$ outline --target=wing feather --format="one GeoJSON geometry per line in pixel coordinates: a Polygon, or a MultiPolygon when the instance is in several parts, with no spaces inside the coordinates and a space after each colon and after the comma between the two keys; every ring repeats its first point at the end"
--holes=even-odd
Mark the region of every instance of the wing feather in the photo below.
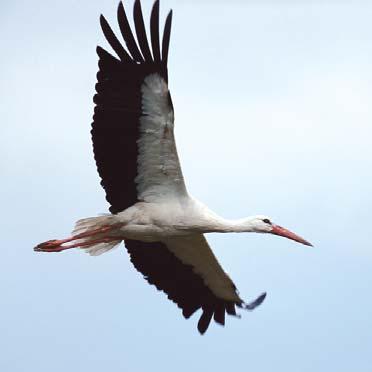
{"type": "Polygon", "coordinates": [[[143,56],[146,61],[152,61],[152,57],[151,53],[147,39],[146,31],[144,23],[142,11],[141,4],[139,0],[136,0],[134,4],[134,8],[133,10],[135,26],[137,38],[141,51],[143,56]]]}
{"type": "Polygon", "coordinates": [[[211,320],[213,316],[213,308],[210,306],[206,306],[204,307],[203,308],[203,312],[198,322],[198,329],[201,334],[204,334],[207,330],[210,324],[211,320]]]}
{"type": "Polygon", "coordinates": [[[151,38],[152,48],[154,60],[158,64],[161,60],[160,51],[159,30],[159,0],[156,0],[153,6],[152,12],[151,13],[150,26],[151,38]]]}
{"type": "Polygon", "coordinates": [[[144,60],[138,48],[128,21],[123,3],[120,1],[118,8],[117,16],[120,30],[121,32],[127,47],[134,60],[138,62],[143,62],[144,60]]]}
{"type": "Polygon", "coordinates": [[[130,61],[131,59],[129,55],[122,46],[117,38],[106,20],[102,14],[100,17],[100,22],[102,30],[107,40],[111,46],[117,54],[122,61],[130,61]]]}
{"type": "MultiPolygon", "coordinates": [[[[148,243],[130,240],[125,241],[132,262],[138,271],[142,273],[146,280],[160,290],[166,293],[169,299],[177,304],[182,310],[182,314],[186,319],[192,316],[197,310],[202,309],[202,314],[198,323],[198,329],[200,333],[206,332],[212,318],[221,325],[225,325],[225,313],[236,316],[235,305],[252,311],[253,307],[247,307],[238,295],[234,284],[221,267],[212,252],[206,240],[201,234],[191,239],[180,238],[165,242],[148,243]],[[187,252],[180,255],[181,250],[187,252]]],[[[258,304],[257,299],[253,304],[258,304]]]]}
{"type": "Polygon", "coordinates": [[[170,40],[171,29],[172,19],[172,11],[170,11],[166,19],[163,36],[162,45],[162,61],[167,65],[170,40]]]}
{"type": "MultiPolygon", "coordinates": [[[[120,29],[128,51],[121,45],[105,18],[101,15],[100,22],[104,35],[119,59],[100,47],[96,48],[99,59],[99,71],[97,75],[96,94],[93,99],[95,106],[92,128],[93,149],[98,171],[112,213],[121,212],[139,200],[151,200],[168,192],[172,194],[185,193],[185,189],[173,135],[173,107],[168,86],[167,60],[159,60],[159,3],[155,1],[151,18],[151,40],[156,63],[152,58],[147,39],[140,2],[136,1],[134,8],[134,20],[140,48],[135,40],[122,3],[118,6],[118,20],[120,29]],[[148,134],[151,128],[156,134],[156,141],[148,134]],[[156,179],[157,186],[150,182],[156,179]],[[170,155],[167,159],[164,154],[170,155]]],[[[170,21],[168,17],[165,38],[169,46],[170,21]]]]}
{"type": "Polygon", "coordinates": [[[223,303],[220,304],[215,307],[214,318],[215,322],[216,322],[221,325],[224,326],[225,322],[225,307],[223,303]]]}

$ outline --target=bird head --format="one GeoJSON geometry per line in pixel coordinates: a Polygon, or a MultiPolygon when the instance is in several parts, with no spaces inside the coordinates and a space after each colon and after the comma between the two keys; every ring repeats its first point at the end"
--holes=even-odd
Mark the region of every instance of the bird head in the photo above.
{"type": "Polygon", "coordinates": [[[312,246],[312,244],[296,234],[281,226],[274,224],[269,217],[260,215],[254,217],[250,219],[250,224],[252,227],[253,231],[261,233],[269,233],[287,238],[308,246],[312,246]]]}

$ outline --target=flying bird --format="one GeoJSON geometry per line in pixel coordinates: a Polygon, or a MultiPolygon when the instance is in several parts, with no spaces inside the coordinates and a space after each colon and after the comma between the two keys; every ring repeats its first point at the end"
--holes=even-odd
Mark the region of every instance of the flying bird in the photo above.
{"type": "Polygon", "coordinates": [[[205,237],[205,233],[252,232],[280,235],[306,245],[312,245],[299,236],[280,226],[273,223],[269,217],[259,215],[237,220],[228,220],[219,216],[189,194],[186,188],[177,152],[174,134],[174,110],[168,84],[168,71],[167,67],[172,18],[172,11],[167,15],[160,47],[159,22],[159,0],[155,1],[150,15],[150,40],[147,36],[140,1],[136,0],[133,9],[135,36],[132,31],[122,1],[118,5],[117,19],[125,47],[117,38],[105,18],[101,14],[100,22],[103,32],[115,55],[98,46],[99,68],[94,99],[95,106],[91,133],[95,160],[111,213],[77,221],[71,237],[61,240],[50,240],[36,246],[34,250],[40,252],[59,252],[74,248],[82,249],[92,255],[98,255],[111,250],[124,241],[132,263],[148,282],[167,294],[168,298],[177,304],[186,319],[199,309],[203,310],[197,325],[199,332],[204,335],[213,317],[218,324],[225,325],[225,314],[236,315],[236,307],[251,311],[263,302],[266,292],[250,303],[244,302],[238,293],[237,288],[218,262],[205,237]]]}

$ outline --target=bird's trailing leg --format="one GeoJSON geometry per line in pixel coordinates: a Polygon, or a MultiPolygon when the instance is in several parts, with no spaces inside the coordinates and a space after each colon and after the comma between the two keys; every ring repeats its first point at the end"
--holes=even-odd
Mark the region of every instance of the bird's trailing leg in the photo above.
{"type": "Polygon", "coordinates": [[[67,245],[63,244],[59,244],[60,240],[51,240],[40,244],[34,248],[34,251],[41,252],[59,252],[70,249],[75,248],[85,248],[93,246],[98,244],[105,243],[120,243],[121,239],[110,237],[106,237],[108,238],[103,238],[89,241],[85,242],[80,242],[67,245]]]}
{"type": "Polygon", "coordinates": [[[68,249],[77,248],[85,248],[102,243],[111,243],[115,242],[119,243],[122,239],[115,236],[104,235],[107,234],[118,228],[118,224],[112,225],[102,226],[98,228],[81,233],[65,239],[59,240],[51,240],[41,243],[34,248],[34,251],[41,252],[60,252],[68,249]],[[71,242],[73,244],[65,244],[71,242]]]}

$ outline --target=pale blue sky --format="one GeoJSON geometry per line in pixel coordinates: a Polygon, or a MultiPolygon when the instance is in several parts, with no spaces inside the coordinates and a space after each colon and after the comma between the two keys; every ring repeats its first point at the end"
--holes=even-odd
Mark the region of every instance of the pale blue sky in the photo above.
{"type": "MultiPolygon", "coordinates": [[[[3,2],[0,17],[2,59],[0,73],[1,154],[2,258],[0,262],[0,370],[5,372],[150,371],[253,370],[263,372],[351,371],[370,372],[372,363],[372,249],[371,245],[372,93],[372,7],[369,2],[325,1],[161,1],[162,14],[173,7],[174,15],[169,64],[170,82],[176,113],[176,135],[183,168],[190,192],[226,218],[264,213],[314,243],[313,249],[276,237],[243,234],[208,236],[218,258],[237,284],[243,298],[249,300],[267,290],[267,300],[253,313],[242,313],[242,320],[228,319],[225,329],[213,324],[205,336],[199,336],[196,329],[197,316],[185,322],[176,306],[147,284],[133,268],[123,248],[99,257],[90,257],[78,251],[53,255],[33,253],[35,243],[69,234],[75,220],[108,210],[91,155],[90,129],[97,62],[95,44],[106,46],[99,27],[98,16],[103,12],[116,31],[116,0],[15,1],[3,2]]],[[[143,1],[144,12],[148,15],[152,1],[143,1]]]]}

